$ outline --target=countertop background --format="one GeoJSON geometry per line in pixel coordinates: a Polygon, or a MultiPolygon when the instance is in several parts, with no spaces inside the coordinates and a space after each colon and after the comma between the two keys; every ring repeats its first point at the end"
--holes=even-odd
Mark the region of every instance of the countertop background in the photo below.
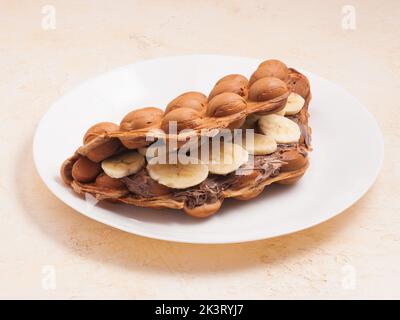
{"type": "MultiPolygon", "coordinates": [[[[395,0],[305,1],[180,1],[176,0],[150,1],[55,1],[1,1],[0,6],[0,245],[0,298],[195,298],[248,298],[257,299],[280,298],[400,298],[400,185],[400,126],[399,122],[400,60],[400,2],[395,0]],[[301,67],[338,83],[361,100],[378,121],[385,138],[385,162],[377,181],[367,194],[343,214],[312,229],[273,239],[235,245],[196,245],[172,243],[144,238],[113,229],[82,216],[55,198],[41,181],[34,168],[32,157],[32,139],[38,122],[52,103],[81,82],[116,67],[149,58],[192,53],[211,53],[266,58],[278,58],[293,66],[301,67]]],[[[337,114],[338,125],[345,114],[337,114]]]]}

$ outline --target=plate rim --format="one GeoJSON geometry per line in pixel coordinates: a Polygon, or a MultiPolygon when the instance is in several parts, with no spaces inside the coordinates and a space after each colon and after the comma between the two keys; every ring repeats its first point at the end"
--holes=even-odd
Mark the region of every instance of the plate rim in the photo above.
{"type": "Polygon", "coordinates": [[[139,60],[132,63],[116,67],[102,73],[93,76],[81,82],[57,98],[50,106],[41,117],[36,127],[32,145],[33,157],[35,168],[40,177],[43,182],[53,195],[65,204],[79,213],[91,219],[116,229],[132,234],[148,238],[172,242],[180,243],[201,244],[205,245],[210,244],[230,244],[250,242],[264,240],[284,236],[302,231],[313,227],[336,217],[358,202],[368,191],[372,187],[380,172],[384,161],[384,139],[378,123],[372,114],[364,104],[360,102],[358,98],[348,92],[341,86],[317,74],[305,70],[301,68],[295,68],[307,75],[311,75],[328,83],[344,93],[352,97],[364,110],[366,114],[370,119],[377,134],[378,147],[380,151],[377,155],[379,156],[378,163],[373,174],[369,175],[368,183],[365,183],[363,187],[359,189],[355,198],[351,201],[347,201],[340,209],[336,209],[328,217],[319,215],[317,219],[314,219],[306,225],[283,232],[279,232],[268,236],[242,236],[235,240],[231,239],[211,240],[211,241],[183,239],[179,237],[161,235],[154,231],[143,232],[140,230],[132,230],[127,226],[118,223],[114,221],[90,214],[81,210],[73,203],[65,201],[62,196],[58,191],[52,189],[40,169],[38,163],[38,142],[40,130],[47,117],[61,99],[71,94],[88,83],[101,76],[105,77],[122,69],[128,68],[140,64],[158,61],[173,60],[178,60],[184,58],[200,58],[205,59],[219,58],[244,59],[255,62],[261,62],[263,59],[230,55],[208,54],[188,54],[186,55],[172,55],[161,57],[139,60]]]}

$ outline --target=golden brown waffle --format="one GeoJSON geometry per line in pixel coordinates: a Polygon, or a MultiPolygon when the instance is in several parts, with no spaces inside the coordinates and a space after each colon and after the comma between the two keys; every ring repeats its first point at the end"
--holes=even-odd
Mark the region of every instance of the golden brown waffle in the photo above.
{"type": "Polygon", "coordinates": [[[86,133],[83,144],[72,157],[65,161],[61,169],[61,175],[65,183],[73,188],[79,194],[90,193],[98,199],[124,203],[144,207],[183,209],[187,213],[196,217],[206,217],[218,211],[225,198],[236,198],[242,200],[248,200],[259,195],[267,185],[274,183],[285,184],[292,184],[302,177],[308,166],[308,154],[311,149],[310,144],[311,130],[308,125],[308,107],[311,97],[309,82],[304,75],[276,60],[268,60],[263,62],[248,80],[242,75],[228,75],[217,82],[208,97],[198,92],[189,92],[179,96],[168,104],[165,111],[154,107],[149,107],[136,110],[126,115],[119,125],[106,122],[95,125],[86,133]],[[291,92],[297,93],[305,99],[304,107],[296,114],[288,117],[299,125],[301,132],[301,139],[296,143],[278,145],[277,151],[268,155],[254,157],[254,166],[250,169],[250,174],[241,176],[233,174],[223,176],[211,175],[199,185],[184,189],[173,189],[160,185],[150,177],[145,168],[128,178],[111,179],[102,172],[100,162],[129,149],[135,149],[147,146],[152,142],[146,141],[146,136],[151,132],[164,131],[167,139],[177,139],[183,129],[193,129],[192,134],[199,135],[202,129],[233,129],[242,127],[248,115],[266,115],[278,112],[284,108],[291,92]],[[168,124],[175,120],[178,132],[170,133],[168,124]]]}

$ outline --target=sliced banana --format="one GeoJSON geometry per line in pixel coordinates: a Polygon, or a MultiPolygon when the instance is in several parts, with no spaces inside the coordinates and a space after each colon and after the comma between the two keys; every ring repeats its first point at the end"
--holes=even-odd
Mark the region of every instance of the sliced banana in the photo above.
{"type": "Polygon", "coordinates": [[[266,135],[255,133],[254,134],[254,135],[250,135],[243,137],[242,145],[250,154],[257,155],[265,155],[270,154],[276,151],[277,149],[277,144],[274,138],[270,135],[266,135]],[[254,138],[255,139],[250,138],[253,136],[254,138]]]}
{"type": "Polygon", "coordinates": [[[225,175],[235,171],[241,166],[248,161],[249,157],[248,151],[238,144],[230,143],[226,142],[220,145],[219,151],[211,149],[210,152],[210,157],[208,167],[210,173],[221,175],[225,175]]]}
{"type": "Polygon", "coordinates": [[[119,179],[136,173],[144,167],[145,163],[145,157],[141,154],[136,151],[131,151],[124,153],[105,160],[102,163],[102,167],[104,171],[109,177],[119,179]]]}
{"type": "Polygon", "coordinates": [[[208,167],[206,164],[201,163],[196,159],[198,163],[190,163],[184,164],[180,163],[172,164],[168,164],[150,163],[147,165],[147,169],[151,178],[155,180],[159,183],[168,187],[178,189],[183,189],[197,185],[204,181],[208,176],[209,172],[208,167]]]}
{"type": "Polygon", "coordinates": [[[305,99],[297,93],[291,92],[287,100],[287,102],[284,109],[284,115],[293,115],[298,113],[303,107],[305,103],[305,99]]]}
{"type": "Polygon", "coordinates": [[[295,143],[299,141],[301,134],[299,126],[293,121],[283,116],[278,115],[274,114],[270,114],[262,117],[258,122],[261,132],[267,135],[271,135],[274,140],[278,143],[283,143],[281,144],[290,143],[295,143]]]}

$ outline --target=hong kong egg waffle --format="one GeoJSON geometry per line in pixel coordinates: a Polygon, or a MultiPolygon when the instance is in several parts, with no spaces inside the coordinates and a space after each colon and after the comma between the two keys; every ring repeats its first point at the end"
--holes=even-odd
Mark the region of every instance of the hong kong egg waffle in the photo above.
{"type": "Polygon", "coordinates": [[[308,153],[311,149],[310,144],[311,130],[308,125],[308,107],[311,97],[309,82],[306,77],[294,69],[287,68],[284,64],[276,60],[268,60],[263,62],[248,80],[242,75],[228,75],[217,82],[208,97],[198,92],[188,92],[176,98],[168,104],[165,111],[154,107],[142,108],[129,113],[122,121],[119,126],[111,123],[101,123],[90,128],[84,139],[84,143],[73,156],[64,162],[61,172],[64,181],[80,194],[89,193],[101,200],[110,200],[145,207],[183,209],[187,213],[196,217],[206,217],[218,211],[224,199],[231,197],[243,200],[247,200],[259,195],[266,186],[272,183],[288,184],[296,182],[304,173],[308,166],[308,153]],[[179,190],[165,187],[152,179],[145,168],[131,176],[118,179],[112,179],[106,176],[100,165],[102,161],[127,150],[142,148],[150,144],[146,137],[151,132],[156,139],[160,132],[165,132],[165,139],[176,139],[186,129],[191,129],[193,134],[201,134],[201,129],[216,130],[226,128],[233,129],[242,127],[247,117],[253,114],[260,116],[277,113],[285,108],[290,93],[296,93],[304,98],[304,105],[298,113],[286,117],[297,123],[302,133],[298,142],[287,144],[278,144],[276,152],[263,156],[255,156],[254,168],[250,168],[250,174],[239,176],[232,174],[218,176],[210,174],[207,179],[195,186],[179,190]],[[169,133],[171,121],[177,124],[177,132],[169,133]],[[92,163],[92,167],[87,170],[87,163],[92,163]],[[141,186],[142,190],[137,190],[137,185],[141,186]]]}

